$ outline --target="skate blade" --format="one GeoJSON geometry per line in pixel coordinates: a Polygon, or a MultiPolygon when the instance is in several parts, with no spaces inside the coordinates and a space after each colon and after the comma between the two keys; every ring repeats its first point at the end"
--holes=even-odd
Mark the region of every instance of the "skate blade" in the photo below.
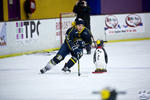
{"type": "Polygon", "coordinates": [[[61,71],[65,74],[70,74],[72,72],[68,71],[61,71]]]}

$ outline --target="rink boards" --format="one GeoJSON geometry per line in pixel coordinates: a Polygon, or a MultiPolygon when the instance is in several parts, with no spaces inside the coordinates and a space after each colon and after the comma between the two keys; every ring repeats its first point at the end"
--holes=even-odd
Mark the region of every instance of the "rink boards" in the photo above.
{"type": "MultiPolygon", "coordinates": [[[[0,58],[6,57],[9,56],[13,56],[31,53],[37,52],[41,52],[50,51],[58,49],[61,45],[61,39],[64,40],[64,35],[66,30],[63,30],[63,34],[60,34],[60,21],[57,17],[57,19],[49,19],[35,20],[15,21],[6,22],[0,23],[0,58]]],[[[91,30],[95,40],[100,39],[106,40],[109,41],[132,40],[143,39],[150,39],[150,31],[149,27],[150,21],[149,16],[150,18],[150,13],[137,13],[135,14],[127,14],[109,15],[105,15],[91,16],[91,30]]],[[[64,18],[63,27],[63,29],[67,29],[71,26],[71,24],[74,20],[74,18],[64,18]]]]}

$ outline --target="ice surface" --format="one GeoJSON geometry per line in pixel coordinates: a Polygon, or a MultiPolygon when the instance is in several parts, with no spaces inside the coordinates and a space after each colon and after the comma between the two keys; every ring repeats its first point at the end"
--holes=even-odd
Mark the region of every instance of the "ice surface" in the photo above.
{"type": "Polygon", "coordinates": [[[108,72],[101,74],[91,74],[95,70],[95,66],[93,63],[93,56],[94,48],[91,55],[85,55],[81,58],[80,63],[81,77],[78,77],[77,70],[77,63],[71,70],[73,71],[69,74],[64,74],[61,70],[64,64],[70,57],[70,55],[65,58],[66,59],[56,66],[50,71],[45,74],[40,75],[39,70],[45,66],[45,64],[57,53],[53,52],[48,54],[34,54],[0,59],[0,100],[99,100],[101,99],[100,95],[92,94],[93,91],[100,91],[104,88],[109,87],[116,89],[118,91],[126,91],[126,95],[118,95],[116,100],[139,100],[138,92],[142,90],[150,90],[150,40],[146,40],[142,41],[123,42],[113,43],[109,43],[105,44],[105,48],[108,54],[109,61],[107,67],[108,72]]]}

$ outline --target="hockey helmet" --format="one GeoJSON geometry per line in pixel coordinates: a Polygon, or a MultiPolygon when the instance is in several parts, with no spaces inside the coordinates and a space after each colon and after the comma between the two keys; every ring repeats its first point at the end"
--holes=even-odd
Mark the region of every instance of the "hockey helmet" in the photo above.
{"type": "Polygon", "coordinates": [[[103,46],[104,42],[103,40],[97,40],[96,42],[97,46],[103,46]]]}
{"type": "Polygon", "coordinates": [[[85,24],[83,19],[79,18],[77,18],[76,20],[75,18],[76,25],[83,24],[84,25],[85,24]]]}

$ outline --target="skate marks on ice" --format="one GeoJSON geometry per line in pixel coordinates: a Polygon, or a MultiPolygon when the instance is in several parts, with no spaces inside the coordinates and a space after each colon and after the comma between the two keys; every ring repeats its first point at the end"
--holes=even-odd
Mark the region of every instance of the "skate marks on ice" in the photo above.
{"type": "Polygon", "coordinates": [[[54,55],[59,51],[53,51],[49,52],[44,52],[32,54],[28,54],[31,55],[35,55],[40,56],[38,55],[45,56],[49,56],[54,55]]]}
{"type": "Polygon", "coordinates": [[[0,68],[0,72],[3,71],[1,72],[8,71],[6,72],[12,71],[16,71],[14,72],[19,71],[29,71],[33,69],[30,68],[0,68]]]}
{"type": "Polygon", "coordinates": [[[79,75],[81,76],[78,76],[78,72],[66,72],[60,71],[62,72],[55,71],[57,72],[51,71],[47,72],[43,74],[40,73],[40,72],[37,74],[44,76],[55,76],[53,77],[58,76],[71,77],[88,77],[92,74],[88,72],[83,72],[79,75]]]}

